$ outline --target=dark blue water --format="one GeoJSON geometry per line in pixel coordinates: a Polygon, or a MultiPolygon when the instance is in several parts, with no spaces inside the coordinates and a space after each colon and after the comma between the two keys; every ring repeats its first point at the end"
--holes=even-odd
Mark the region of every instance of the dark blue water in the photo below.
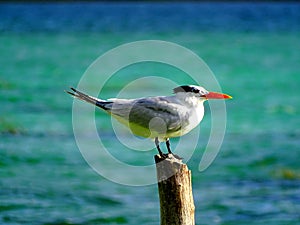
{"type": "Polygon", "coordinates": [[[61,3],[57,4],[49,3],[42,3],[38,4],[2,4],[0,7],[0,31],[5,32],[135,32],[173,32],[171,33],[206,31],[219,31],[223,32],[234,31],[250,32],[254,31],[263,32],[291,32],[300,30],[300,5],[296,3],[205,3],[198,4],[196,3],[158,3],[154,4],[148,3],[79,3],[73,4],[61,3]]]}

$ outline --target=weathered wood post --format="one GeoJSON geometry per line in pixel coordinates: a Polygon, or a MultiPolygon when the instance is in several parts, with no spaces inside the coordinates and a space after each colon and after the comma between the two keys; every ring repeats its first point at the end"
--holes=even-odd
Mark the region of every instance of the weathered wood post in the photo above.
{"type": "Polygon", "coordinates": [[[194,213],[195,209],[193,197],[192,193],[191,172],[186,165],[180,160],[169,154],[167,158],[163,158],[159,155],[155,155],[155,159],[157,172],[158,187],[159,191],[160,207],[160,211],[161,225],[195,225],[195,217],[194,213]]]}

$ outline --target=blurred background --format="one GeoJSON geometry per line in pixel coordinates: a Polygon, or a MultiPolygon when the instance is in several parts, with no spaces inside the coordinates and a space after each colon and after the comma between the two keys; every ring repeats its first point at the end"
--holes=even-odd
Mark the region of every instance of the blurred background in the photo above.
{"type": "MultiPolygon", "coordinates": [[[[157,186],[133,187],[116,184],[101,177],[88,166],[76,145],[72,129],[72,99],[62,91],[71,86],[75,86],[87,68],[98,56],[121,44],[139,40],[156,39],[174,42],[190,49],[204,59],[216,76],[224,92],[232,95],[234,99],[226,102],[228,118],[226,135],[220,152],[213,164],[202,173],[197,170],[210,130],[210,114],[206,115],[201,126],[201,136],[195,153],[187,163],[193,174],[193,192],[195,200],[197,224],[272,224],[277,225],[300,224],[300,119],[299,115],[300,105],[299,97],[300,75],[300,4],[296,3],[149,3],[89,3],[72,3],[0,3],[0,10],[0,220],[1,224],[159,224],[159,204],[157,186]]],[[[179,79],[184,84],[190,82],[182,72],[169,67],[147,66],[128,68],[122,72],[123,79],[111,80],[102,93],[105,98],[117,95],[124,85],[142,75],[156,75],[179,79]]],[[[106,137],[106,144],[114,151],[122,150],[122,145],[117,143],[110,125],[111,121],[104,113],[97,111],[96,116],[106,137]]],[[[132,165],[151,164],[156,150],[146,152],[123,153],[132,165]]],[[[136,90],[132,97],[141,97],[144,89],[155,90],[154,94],[171,95],[170,87],[161,83],[158,88],[149,85],[136,90]]]]}

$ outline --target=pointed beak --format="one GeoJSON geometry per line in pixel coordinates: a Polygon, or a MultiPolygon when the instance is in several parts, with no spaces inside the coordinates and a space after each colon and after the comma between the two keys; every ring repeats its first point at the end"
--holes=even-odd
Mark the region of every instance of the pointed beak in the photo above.
{"type": "Polygon", "coordinates": [[[207,99],[231,99],[232,97],[226,94],[214,92],[209,92],[209,93],[203,96],[204,97],[207,99]]]}

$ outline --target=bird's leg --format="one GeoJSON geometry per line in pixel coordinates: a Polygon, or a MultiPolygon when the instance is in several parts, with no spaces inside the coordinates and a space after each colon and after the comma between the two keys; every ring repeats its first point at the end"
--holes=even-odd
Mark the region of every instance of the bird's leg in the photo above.
{"type": "Polygon", "coordinates": [[[169,138],[166,139],[166,143],[167,149],[169,154],[173,154],[170,147],[170,143],[169,138]]]}
{"type": "Polygon", "coordinates": [[[169,154],[171,154],[176,158],[180,160],[183,159],[183,158],[173,153],[172,152],[170,146],[170,142],[168,137],[166,140],[166,144],[168,151],[169,154]]]}
{"type": "Polygon", "coordinates": [[[158,151],[161,157],[164,157],[164,155],[161,150],[159,145],[159,141],[157,136],[155,139],[155,144],[158,151]]]}

